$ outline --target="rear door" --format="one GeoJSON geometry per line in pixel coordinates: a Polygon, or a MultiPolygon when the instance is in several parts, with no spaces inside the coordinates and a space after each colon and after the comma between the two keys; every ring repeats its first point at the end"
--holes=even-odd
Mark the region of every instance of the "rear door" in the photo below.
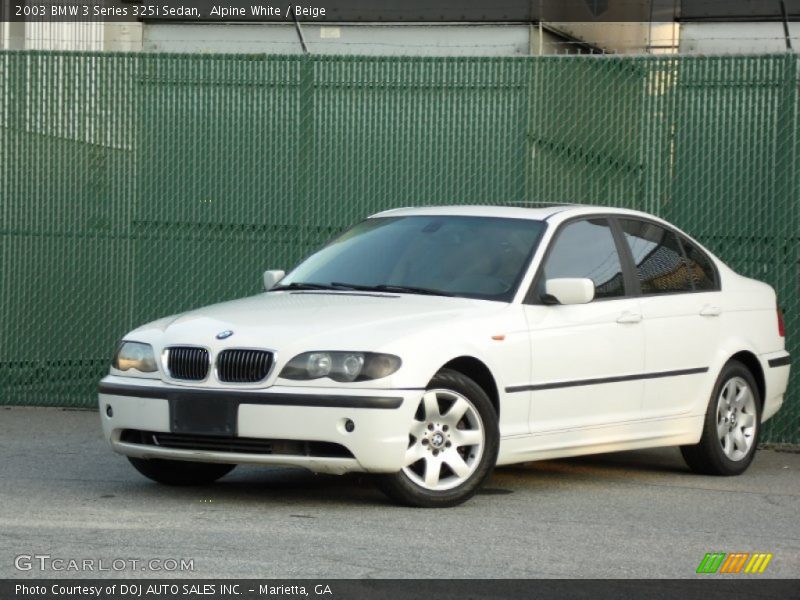
{"type": "Polygon", "coordinates": [[[644,391],[643,416],[652,418],[676,415],[688,412],[697,396],[698,382],[707,371],[719,343],[721,309],[718,276],[711,260],[700,248],[680,234],[657,223],[638,218],[618,218],[634,266],[641,293],[641,309],[645,339],[645,372],[647,377],[644,391]]]}

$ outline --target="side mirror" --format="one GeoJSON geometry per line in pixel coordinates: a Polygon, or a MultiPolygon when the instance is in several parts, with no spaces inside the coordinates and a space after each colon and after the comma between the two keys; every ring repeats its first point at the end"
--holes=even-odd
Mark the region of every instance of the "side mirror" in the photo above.
{"type": "Polygon", "coordinates": [[[595,287],[593,281],[587,278],[558,278],[546,280],[544,299],[547,304],[547,299],[551,299],[562,305],[587,304],[593,300],[595,292],[595,287]]]}
{"type": "Polygon", "coordinates": [[[268,291],[274,287],[285,275],[285,271],[281,270],[268,270],[264,272],[263,277],[264,291],[268,291]]]}

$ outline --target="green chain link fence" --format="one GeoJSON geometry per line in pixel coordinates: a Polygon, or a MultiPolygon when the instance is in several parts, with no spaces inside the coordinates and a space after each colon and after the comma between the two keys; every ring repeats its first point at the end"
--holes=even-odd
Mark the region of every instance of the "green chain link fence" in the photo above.
{"type": "MultiPolygon", "coordinates": [[[[133,326],[170,313],[257,292],[264,268],[288,268],[338,230],[378,210],[396,206],[464,203],[579,202],[638,208],[664,216],[700,239],[738,271],[773,284],[786,311],[789,350],[797,357],[800,319],[800,186],[797,56],[701,57],[398,58],[7,52],[0,57],[0,404],[93,406],[96,381],[103,375],[116,340],[133,326]]],[[[786,407],[767,426],[765,440],[800,443],[800,406],[796,368],[786,407]]]]}

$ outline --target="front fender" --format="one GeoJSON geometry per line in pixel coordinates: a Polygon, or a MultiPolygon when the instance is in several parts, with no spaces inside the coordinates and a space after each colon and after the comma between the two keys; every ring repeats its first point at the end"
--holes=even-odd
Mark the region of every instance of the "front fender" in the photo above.
{"type": "Polygon", "coordinates": [[[445,365],[458,358],[467,357],[480,361],[491,373],[498,391],[501,436],[529,434],[530,393],[525,392],[508,396],[505,392],[505,387],[529,383],[531,374],[530,344],[527,332],[504,334],[503,339],[492,339],[491,335],[473,335],[470,339],[456,338],[433,344],[422,339],[408,343],[420,349],[416,352],[406,354],[411,360],[404,360],[404,366],[392,381],[394,387],[425,388],[437,372],[445,365]]]}

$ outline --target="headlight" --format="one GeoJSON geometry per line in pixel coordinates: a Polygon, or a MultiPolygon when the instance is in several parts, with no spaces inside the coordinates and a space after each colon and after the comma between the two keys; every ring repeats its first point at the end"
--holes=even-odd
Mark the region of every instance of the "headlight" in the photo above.
{"type": "Polygon", "coordinates": [[[300,354],[289,361],[280,373],[279,378],[298,380],[310,380],[326,377],[339,382],[347,382],[373,380],[389,376],[398,370],[402,363],[401,359],[395,355],[365,352],[316,351],[300,354]]]}
{"type": "Polygon", "coordinates": [[[152,347],[148,344],[136,342],[122,341],[119,346],[114,356],[112,363],[113,368],[122,371],[127,371],[131,369],[135,369],[144,373],[149,373],[157,371],[157,366],[154,353],[152,347]]]}

